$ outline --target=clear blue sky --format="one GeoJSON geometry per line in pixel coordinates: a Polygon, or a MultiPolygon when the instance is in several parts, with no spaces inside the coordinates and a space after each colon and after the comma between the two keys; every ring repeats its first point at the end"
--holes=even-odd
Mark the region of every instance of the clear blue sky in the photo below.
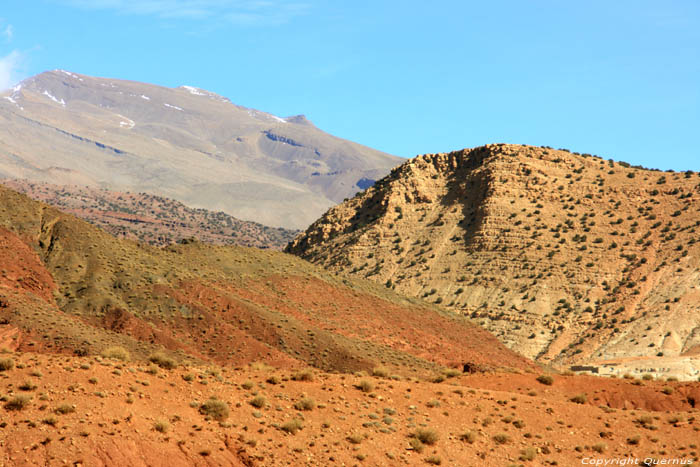
{"type": "Polygon", "coordinates": [[[662,169],[700,169],[700,0],[571,1],[545,0],[480,1],[157,0],[4,0],[0,6],[0,86],[49,69],[61,68],[84,74],[134,80],[170,86],[194,85],[229,97],[233,102],[284,116],[303,113],[325,131],[401,156],[447,151],[496,141],[554,146],[662,169]]]}

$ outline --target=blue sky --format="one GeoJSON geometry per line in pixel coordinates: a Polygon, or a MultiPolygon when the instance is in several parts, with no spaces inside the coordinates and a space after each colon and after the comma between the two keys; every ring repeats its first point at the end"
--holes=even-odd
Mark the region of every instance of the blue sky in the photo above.
{"type": "Polygon", "coordinates": [[[448,151],[497,141],[562,147],[655,168],[700,170],[700,1],[633,0],[572,2],[556,0],[471,1],[165,0],[5,0],[0,7],[0,87],[45,70],[60,68],[84,74],[134,80],[170,86],[193,85],[227,96],[235,103],[284,116],[304,113],[322,130],[401,156],[448,151]]]}

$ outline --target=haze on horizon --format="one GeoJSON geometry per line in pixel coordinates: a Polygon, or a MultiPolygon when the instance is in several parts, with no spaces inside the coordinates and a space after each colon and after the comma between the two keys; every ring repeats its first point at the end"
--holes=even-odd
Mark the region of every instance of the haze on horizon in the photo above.
{"type": "Polygon", "coordinates": [[[444,2],[427,4],[423,2],[320,2],[316,0],[273,0],[265,2],[246,0],[38,0],[6,4],[0,13],[0,88],[6,88],[18,81],[46,70],[59,68],[89,75],[125,79],[169,86],[192,85],[229,97],[233,102],[282,116],[304,114],[324,131],[399,156],[448,151],[494,142],[503,142],[562,147],[653,168],[700,171],[696,139],[700,121],[700,3],[688,0],[666,2],[638,1],[567,3],[551,1],[444,2]]]}

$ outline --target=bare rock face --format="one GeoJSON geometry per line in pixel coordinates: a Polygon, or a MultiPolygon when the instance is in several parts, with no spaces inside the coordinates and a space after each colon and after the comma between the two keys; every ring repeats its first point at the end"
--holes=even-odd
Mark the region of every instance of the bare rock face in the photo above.
{"type": "Polygon", "coordinates": [[[328,268],[373,280],[472,317],[512,348],[539,361],[561,365],[586,362],[655,357],[682,359],[687,376],[695,376],[700,364],[684,361],[700,344],[700,321],[698,279],[700,275],[700,251],[697,240],[700,217],[697,206],[700,174],[651,171],[595,157],[546,148],[499,144],[445,154],[427,154],[406,162],[363,193],[330,210],[287,247],[287,251],[328,268]]]}
{"type": "Polygon", "coordinates": [[[56,69],[27,79],[11,90],[0,94],[0,178],[24,179],[61,185],[71,184],[170,197],[193,207],[225,212],[229,215],[275,227],[304,228],[331,206],[356,193],[400,163],[402,159],[324,133],[303,116],[284,118],[232,104],[228,99],[204,90],[188,86],[171,89],[143,83],[90,77],[56,69]]]}

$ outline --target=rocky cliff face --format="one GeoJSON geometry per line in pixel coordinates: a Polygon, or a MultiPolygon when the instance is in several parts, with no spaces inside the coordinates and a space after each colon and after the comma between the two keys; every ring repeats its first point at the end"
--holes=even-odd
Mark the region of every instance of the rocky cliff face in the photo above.
{"type": "Polygon", "coordinates": [[[445,154],[428,154],[408,161],[361,194],[332,209],[287,247],[288,251],[333,270],[368,278],[472,317],[495,334],[510,347],[538,360],[559,364],[620,358],[658,356],[688,358],[700,350],[700,320],[698,284],[700,250],[697,244],[699,174],[650,171],[595,157],[546,148],[499,144],[445,154]]]}

